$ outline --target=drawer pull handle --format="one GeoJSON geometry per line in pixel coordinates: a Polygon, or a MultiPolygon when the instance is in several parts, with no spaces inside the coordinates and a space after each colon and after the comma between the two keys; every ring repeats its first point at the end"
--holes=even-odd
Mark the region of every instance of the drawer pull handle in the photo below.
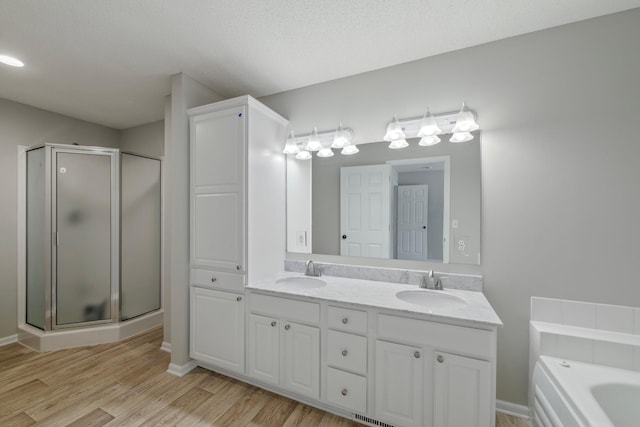
{"type": "Polygon", "coordinates": [[[277,323],[275,322],[277,321],[272,321],[271,324],[272,327],[275,327],[277,323]]]}
{"type": "Polygon", "coordinates": [[[348,353],[349,352],[345,349],[346,350],[342,350],[341,355],[342,353],[342,356],[346,357],[348,353]]]}
{"type": "Polygon", "coordinates": [[[414,353],[414,357],[416,358],[420,358],[421,356],[420,352],[419,351],[415,351],[414,353]]]}
{"type": "Polygon", "coordinates": [[[285,330],[289,330],[290,329],[290,325],[288,324],[286,325],[285,326],[285,330]]]}
{"type": "Polygon", "coordinates": [[[439,363],[443,363],[444,361],[444,357],[442,355],[438,355],[437,358],[437,362],[439,363]]]}
{"type": "Polygon", "coordinates": [[[240,302],[242,300],[242,296],[241,298],[240,296],[236,298],[236,301],[240,302]]]}
{"type": "Polygon", "coordinates": [[[346,389],[342,389],[341,393],[343,397],[344,396],[347,396],[348,392],[348,390],[346,389]]]}
{"type": "Polygon", "coordinates": [[[347,324],[349,320],[347,319],[349,318],[346,317],[342,318],[342,322],[343,324],[347,324]]]}
{"type": "Polygon", "coordinates": [[[214,283],[218,280],[217,279],[216,277],[212,277],[211,280],[212,283],[214,283]]]}

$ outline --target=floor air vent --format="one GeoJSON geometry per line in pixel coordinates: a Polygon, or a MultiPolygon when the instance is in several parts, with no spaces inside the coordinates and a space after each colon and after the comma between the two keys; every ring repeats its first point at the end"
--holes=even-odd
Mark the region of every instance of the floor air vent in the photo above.
{"type": "Polygon", "coordinates": [[[381,421],[371,418],[355,413],[354,416],[355,419],[363,422],[373,426],[388,427],[395,427],[394,425],[381,421]]]}

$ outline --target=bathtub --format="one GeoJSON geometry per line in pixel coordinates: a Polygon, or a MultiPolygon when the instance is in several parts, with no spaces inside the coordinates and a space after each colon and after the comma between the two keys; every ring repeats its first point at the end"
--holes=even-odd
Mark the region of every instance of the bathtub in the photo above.
{"type": "Polygon", "coordinates": [[[640,372],[566,360],[545,356],[541,356],[534,369],[532,385],[533,398],[533,422],[539,427],[577,426],[584,427],[640,427],[640,372]]]}

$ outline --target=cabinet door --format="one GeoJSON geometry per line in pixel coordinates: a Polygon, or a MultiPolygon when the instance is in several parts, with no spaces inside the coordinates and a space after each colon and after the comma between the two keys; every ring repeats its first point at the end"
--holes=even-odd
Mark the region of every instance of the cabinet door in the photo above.
{"type": "Polygon", "coordinates": [[[269,383],[279,385],[280,342],[279,338],[280,330],[279,319],[252,314],[249,317],[248,368],[248,375],[259,380],[269,383]]]}
{"type": "Polygon", "coordinates": [[[246,228],[245,179],[246,111],[245,106],[191,117],[191,265],[237,272],[245,272],[245,232],[246,228]]]}
{"type": "Polygon", "coordinates": [[[246,108],[241,106],[192,117],[191,122],[191,151],[192,185],[196,191],[211,192],[223,192],[228,191],[229,187],[238,187],[244,184],[245,130],[246,108]]]}
{"type": "Polygon", "coordinates": [[[423,361],[421,349],[408,346],[377,340],[376,345],[375,370],[375,418],[400,426],[422,426],[423,368],[423,361]]]}
{"type": "Polygon", "coordinates": [[[490,362],[439,352],[435,352],[434,357],[434,427],[454,426],[487,427],[491,425],[490,378],[490,362]]]}
{"type": "Polygon", "coordinates": [[[319,328],[307,326],[285,321],[283,329],[284,352],[283,363],[284,376],[283,377],[283,387],[291,391],[299,394],[317,399],[319,398],[320,348],[320,339],[319,328]]]}
{"type": "Polygon", "coordinates": [[[191,328],[190,341],[191,357],[196,360],[212,364],[235,372],[244,373],[244,301],[240,295],[231,293],[197,288],[191,288],[191,314],[190,318],[191,328]]]}

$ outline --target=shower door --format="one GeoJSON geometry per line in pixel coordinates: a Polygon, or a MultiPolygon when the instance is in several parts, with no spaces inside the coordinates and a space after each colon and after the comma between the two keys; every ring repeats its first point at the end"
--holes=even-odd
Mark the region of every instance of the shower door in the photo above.
{"type": "Polygon", "coordinates": [[[118,304],[117,298],[118,270],[118,203],[117,188],[118,170],[116,153],[112,151],[98,151],[52,148],[52,256],[52,325],[54,329],[75,326],[109,322],[117,318],[118,304]]]}

